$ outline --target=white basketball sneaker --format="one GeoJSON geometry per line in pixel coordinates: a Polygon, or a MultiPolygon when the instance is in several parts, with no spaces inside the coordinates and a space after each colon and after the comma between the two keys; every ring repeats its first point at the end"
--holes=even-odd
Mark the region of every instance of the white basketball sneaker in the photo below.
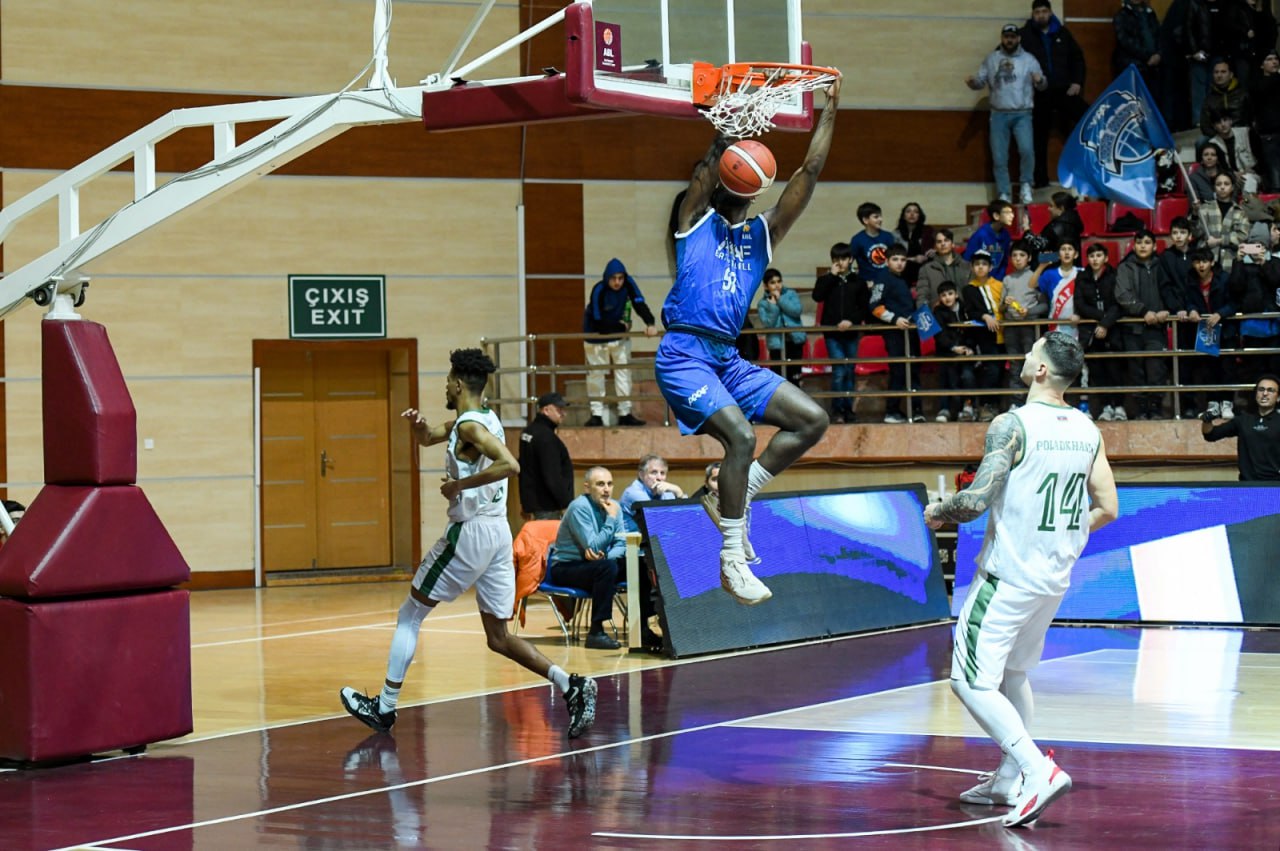
{"type": "Polygon", "coordinates": [[[986,806],[1011,806],[1016,802],[1022,786],[1022,775],[1011,778],[1001,778],[994,772],[980,774],[977,785],[960,794],[959,799],[965,803],[986,806]]]}
{"type": "Polygon", "coordinates": [[[1036,821],[1047,807],[1058,798],[1070,791],[1072,784],[1070,776],[1058,766],[1051,756],[1046,758],[1047,766],[1038,776],[1025,778],[1021,794],[1015,803],[1013,808],[1001,822],[1007,827],[1016,827],[1026,825],[1036,821]]]}
{"type": "Polygon", "coordinates": [[[757,605],[769,599],[772,595],[771,591],[753,574],[742,557],[721,552],[721,586],[740,603],[747,605],[757,605]]]}

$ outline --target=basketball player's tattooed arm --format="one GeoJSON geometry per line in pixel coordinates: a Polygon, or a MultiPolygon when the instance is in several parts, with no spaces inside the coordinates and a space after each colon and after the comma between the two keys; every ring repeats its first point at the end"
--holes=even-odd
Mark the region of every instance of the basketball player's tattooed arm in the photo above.
{"type": "Polygon", "coordinates": [[[962,523],[975,519],[984,513],[1004,486],[1010,471],[1022,453],[1024,437],[1013,416],[1004,413],[993,420],[986,436],[985,454],[973,481],[969,487],[952,495],[942,502],[931,504],[925,510],[925,521],[935,530],[943,523],[962,523]]]}
{"type": "Polygon", "coordinates": [[[502,480],[518,474],[520,465],[508,448],[480,423],[468,419],[457,426],[459,452],[470,455],[472,449],[490,459],[493,463],[482,471],[462,479],[445,479],[440,492],[450,500],[460,491],[481,486],[502,480]]]}
{"type": "Polygon", "coordinates": [[[685,232],[700,218],[710,205],[712,194],[718,184],[718,166],[720,157],[726,149],[737,140],[719,132],[701,161],[695,166],[692,177],[679,211],[679,231],[685,232]]]}
{"type": "Polygon", "coordinates": [[[827,90],[827,101],[811,140],[804,162],[790,179],[776,206],[763,214],[770,228],[771,241],[775,245],[784,237],[803,212],[811,198],[824,165],[831,145],[838,108],[841,80],[837,79],[827,90]]]}

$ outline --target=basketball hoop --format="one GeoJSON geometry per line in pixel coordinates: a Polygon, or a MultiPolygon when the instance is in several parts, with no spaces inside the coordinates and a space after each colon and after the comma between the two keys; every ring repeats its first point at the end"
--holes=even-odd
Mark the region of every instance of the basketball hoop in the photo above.
{"type": "Polygon", "coordinates": [[[743,138],[761,135],[774,127],[773,116],[787,103],[803,93],[824,89],[842,76],[838,69],[820,66],[763,62],[733,63],[718,67],[702,62],[693,62],[692,102],[704,110],[705,117],[721,132],[730,137],[743,138]]]}

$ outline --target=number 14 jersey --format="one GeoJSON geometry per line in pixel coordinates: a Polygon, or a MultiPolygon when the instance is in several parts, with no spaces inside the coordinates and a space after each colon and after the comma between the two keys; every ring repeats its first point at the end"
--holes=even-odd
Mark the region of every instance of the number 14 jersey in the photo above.
{"type": "Polygon", "coordinates": [[[1074,408],[1037,402],[1023,405],[1010,414],[1023,433],[1023,454],[1010,471],[1004,487],[991,504],[986,537],[978,559],[978,566],[1012,586],[1038,594],[1053,595],[1064,593],[1068,589],[1071,569],[1087,543],[1089,532],[1088,478],[1101,444],[1101,433],[1089,417],[1074,408]]]}

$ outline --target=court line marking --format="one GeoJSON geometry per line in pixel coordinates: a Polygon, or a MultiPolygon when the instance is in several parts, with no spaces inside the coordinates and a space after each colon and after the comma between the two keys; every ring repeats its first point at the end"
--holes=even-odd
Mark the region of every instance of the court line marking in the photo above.
{"type": "Polygon", "coordinates": [[[633,839],[672,840],[726,842],[743,841],[756,842],[760,841],[809,840],[833,838],[850,838],[899,835],[948,830],[971,827],[1000,821],[1004,816],[1000,815],[979,819],[932,826],[850,832],[785,835],[712,835],[646,834],[615,832],[592,832],[593,837],[633,839]]]}
{"type": "MultiPolygon", "coordinates": [[[[262,636],[256,636],[239,639],[230,639],[222,641],[195,643],[191,644],[192,650],[274,640],[305,637],[367,629],[384,629],[390,626],[394,626],[395,621],[383,621],[350,626],[262,636]]],[[[454,619],[470,617],[478,617],[478,613],[456,613],[448,615],[441,615],[435,619],[436,624],[445,619],[454,619]]],[[[431,629],[425,620],[422,628],[431,629]]],[[[386,611],[376,613],[385,616],[386,611]]],[[[241,628],[248,629],[256,628],[247,626],[241,628]]]]}
{"type": "Polygon", "coordinates": [[[334,615],[319,616],[310,618],[302,618],[279,621],[267,621],[251,625],[246,624],[242,625],[215,627],[204,629],[197,631],[203,634],[251,629],[257,629],[343,619],[357,617],[386,616],[389,611],[385,607],[377,610],[334,615]]]}
{"type": "Polygon", "coordinates": [[[924,769],[948,772],[968,774],[979,776],[985,772],[944,766],[891,762],[882,763],[882,767],[910,768],[917,769],[924,769]]]}

